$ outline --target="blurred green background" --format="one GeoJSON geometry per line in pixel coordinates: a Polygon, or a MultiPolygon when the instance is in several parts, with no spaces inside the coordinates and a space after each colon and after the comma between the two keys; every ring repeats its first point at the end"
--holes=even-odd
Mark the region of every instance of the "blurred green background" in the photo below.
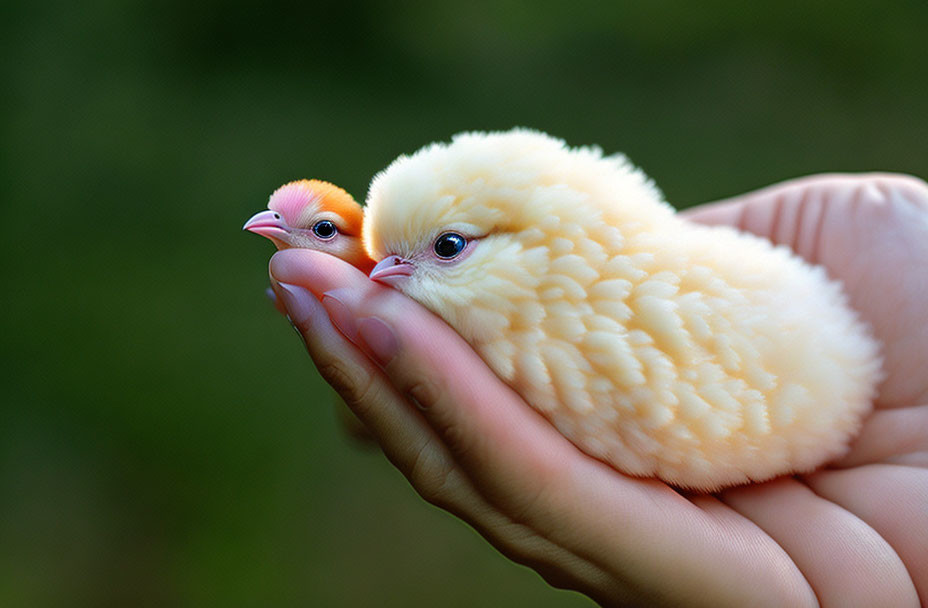
{"type": "Polygon", "coordinates": [[[292,332],[263,297],[270,243],[239,230],[278,184],[306,175],[333,180],[363,200],[370,177],[399,154],[462,130],[535,126],[578,144],[598,143],[607,151],[625,151],[681,206],[732,195],[790,177],[825,171],[890,170],[928,176],[928,4],[922,0],[874,3],[851,0],[771,3],[662,1],[629,3],[475,1],[453,4],[365,2],[265,3],[97,0],[89,2],[6,2],[0,9],[0,133],[2,404],[0,424],[0,606],[357,606],[590,605],[580,595],[551,589],[535,574],[504,559],[464,524],[424,503],[376,451],[361,450],[342,435],[331,398],[292,332]]]}

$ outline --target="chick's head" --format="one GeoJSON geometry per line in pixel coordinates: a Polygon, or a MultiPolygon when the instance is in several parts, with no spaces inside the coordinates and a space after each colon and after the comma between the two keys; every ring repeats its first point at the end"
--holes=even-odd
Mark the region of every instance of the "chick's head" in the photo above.
{"type": "Polygon", "coordinates": [[[380,260],[370,277],[393,286],[436,312],[468,339],[490,338],[514,324],[535,325],[545,312],[537,304],[553,273],[552,262],[570,253],[581,267],[603,262],[607,251],[620,247],[625,235],[622,226],[633,232],[654,217],[672,213],[648,180],[621,157],[604,158],[597,148],[568,149],[564,142],[538,132],[518,129],[500,133],[469,133],[456,136],[450,144],[432,144],[409,156],[401,157],[374,178],[369,192],[364,228],[364,244],[371,259],[380,260]]]}
{"type": "Polygon", "coordinates": [[[247,221],[243,228],[270,239],[279,250],[290,248],[307,248],[322,251],[336,256],[358,267],[369,270],[372,264],[364,252],[360,239],[363,217],[362,207],[345,190],[326,181],[305,179],[287,183],[274,191],[270,197],[266,211],[259,212],[247,221]]]}

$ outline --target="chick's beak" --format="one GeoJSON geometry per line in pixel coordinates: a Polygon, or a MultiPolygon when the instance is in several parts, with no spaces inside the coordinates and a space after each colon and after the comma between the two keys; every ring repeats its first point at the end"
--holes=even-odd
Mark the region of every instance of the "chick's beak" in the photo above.
{"type": "Polygon", "coordinates": [[[378,262],[370,272],[369,279],[392,286],[402,283],[406,279],[413,273],[414,268],[411,263],[397,255],[391,255],[378,262]]]}
{"type": "Polygon", "coordinates": [[[271,239],[282,240],[289,234],[290,228],[279,214],[271,210],[267,210],[257,213],[244,223],[243,229],[271,239]]]}

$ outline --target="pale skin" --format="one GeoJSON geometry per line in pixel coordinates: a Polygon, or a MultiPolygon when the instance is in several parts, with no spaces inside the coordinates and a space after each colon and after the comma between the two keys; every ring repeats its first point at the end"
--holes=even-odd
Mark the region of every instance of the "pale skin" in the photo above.
{"type": "Polygon", "coordinates": [[[443,321],[398,292],[375,283],[349,264],[318,252],[293,249],[276,254],[270,264],[272,284],[322,376],[336,388],[420,496],[466,521],[507,557],[533,568],[553,586],[579,590],[603,605],[772,606],[917,606],[928,602],[928,308],[928,184],[903,175],[816,175],[687,212],[689,219],[710,224],[731,224],[788,246],[844,282],[853,304],[884,344],[886,376],[872,413],[847,455],[819,471],[705,495],[682,493],[658,481],[628,477],[578,450],[491,372],[476,353],[443,321]]]}

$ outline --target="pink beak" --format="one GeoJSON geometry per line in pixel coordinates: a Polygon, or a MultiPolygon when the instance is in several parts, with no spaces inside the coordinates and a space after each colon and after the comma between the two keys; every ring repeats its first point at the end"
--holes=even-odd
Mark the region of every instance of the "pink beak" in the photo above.
{"type": "Polygon", "coordinates": [[[290,233],[290,228],[283,219],[280,214],[271,210],[265,210],[254,215],[244,224],[243,229],[271,239],[283,240],[290,233]]]}
{"type": "Polygon", "coordinates": [[[370,279],[387,285],[394,286],[402,282],[409,277],[413,273],[414,269],[413,265],[405,259],[395,255],[391,255],[378,262],[369,275],[370,279]]]}

